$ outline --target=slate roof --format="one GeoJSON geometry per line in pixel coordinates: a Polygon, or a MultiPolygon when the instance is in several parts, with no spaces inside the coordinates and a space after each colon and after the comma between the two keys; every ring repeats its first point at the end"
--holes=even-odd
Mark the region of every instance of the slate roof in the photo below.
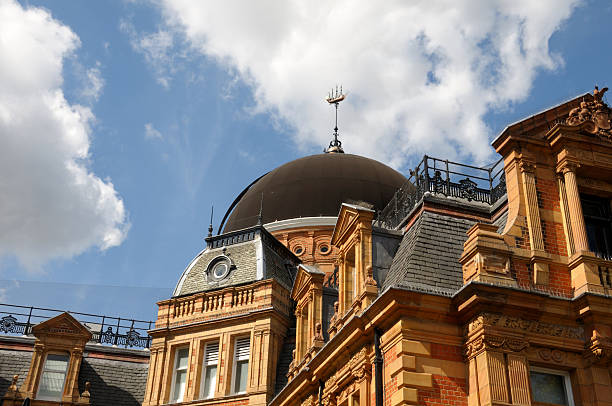
{"type": "Polygon", "coordinates": [[[91,402],[92,406],[136,406],[142,404],[145,390],[149,363],[118,361],[105,359],[87,358],[83,357],[78,380],[79,388],[79,393],[85,389],[85,382],[89,381],[91,384],[91,402]]]}
{"type": "Polygon", "coordinates": [[[424,211],[404,235],[382,286],[383,290],[392,287],[399,287],[445,295],[451,295],[463,285],[462,267],[458,261],[463,251],[463,244],[467,238],[466,232],[476,222],[451,216],[424,211]]]}
{"type": "Polygon", "coordinates": [[[24,351],[0,349],[0,399],[6,393],[14,375],[20,375],[16,386],[20,387],[23,383],[27,374],[32,356],[32,351],[24,351]]]}
{"type": "Polygon", "coordinates": [[[233,286],[238,286],[264,279],[275,279],[289,290],[291,289],[295,275],[295,266],[299,263],[299,259],[287,248],[261,226],[256,226],[251,228],[207,238],[207,246],[189,265],[182,275],[172,296],[181,296],[233,286]],[[218,281],[208,276],[208,268],[212,261],[221,256],[225,256],[231,261],[232,266],[228,276],[218,281]]]}

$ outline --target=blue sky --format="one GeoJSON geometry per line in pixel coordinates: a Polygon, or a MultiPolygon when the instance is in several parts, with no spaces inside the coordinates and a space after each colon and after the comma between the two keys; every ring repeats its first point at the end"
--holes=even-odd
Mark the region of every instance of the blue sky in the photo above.
{"type": "Polygon", "coordinates": [[[203,247],[212,204],[216,226],[234,197],[256,177],[292,159],[322,151],[331,138],[333,111],[323,101],[330,87],[342,82],[349,95],[340,112],[341,138],[346,151],[372,157],[405,172],[425,153],[468,163],[488,163],[497,159],[488,142],[510,123],[592,89],[594,84],[610,85],[610,3],[602,1],[478,2],[454,10],[432,1],[410,5],[388,2],[383,10],[361,2],[340,2],[331,9],[292,2],[226,2],[222,5],[175,1],[52,2],[0,0],[0,77],[0,87],[7,90],[0,102],[0,302],[150,319],[155,317],[155,301],[168,297],[185,266],[203,247]]]}

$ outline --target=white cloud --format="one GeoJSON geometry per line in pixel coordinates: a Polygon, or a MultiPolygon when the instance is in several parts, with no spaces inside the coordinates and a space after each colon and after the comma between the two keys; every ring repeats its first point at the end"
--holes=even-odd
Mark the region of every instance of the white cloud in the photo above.
{"type": "Polygon", "coordinates": [[[172,76],[177,71],[175,60],[177,55],[174,51],[174,39],[172,33],[163,29],[153,33],[138,33],[131,22],[127,20],[122,20],[120,24],[120,29],[128,35],[131,47],[137,52],[143,55],[147,64],[154,72],[156,76],[156,80],[165,88],[169,88],[172,76]]]}
{"type": "MultiPolygon", "coordinates": [[[[30,7],[24,8],[12,0],[0,0],[0,122],[0,256],[13,256],[28,269],[37,269],[51,259],[72,257],[94,246],[104,249],[121,244],[129,227],[124,206],[111,181],[99,179],[88,167],[91,127],[94,116],[89,108],[69,103],[62,92],[62,70],[64,59],[72,54],[80,45],[79,38],[66,26],[55,20],[46,10],[30,7]]],[[[99,81],[91,94],[97,96],[102,85],[99,81]]]]}
{"type": "MultiPolygon", "coordinates": [[[[333,2],[272,1],[262,2],[243,1],[199,2],[184,0],[162,0],[162,7],[167,26],[188,40],[189,46],[227,67],[252,87],[256,102],[255,111],[268,113],[293,127],[297,145],[325,145],[331,137],[333,110],[322,101],[330,86],[342,82],[350,93],[340,112],[340,128],[346,151],[373,156],[400,167],[409,157],[426,152],[448,158],[484,161],[492,158],[488,140],[492,135],[483,118],[486,113],[527,98],[536,74],[543,69],[555,69],[562,61],[560,56],[552,54],[548,47],[549,38],[572,13],[576,0],[513,0],[454,2],[432,0],[411,2],[399,1],[380,2],[344,0],[333,2]]],[[[160,54],[166,57],[167,47],[162,46],[160,54]]],[[[158,38],[153,43],[166,43],[158,38]]]]}
{"type": "Polygon", "coordinates": [[[100,68],[100,64],[101,63],[97,62],[95,67],[87,69],[85,73],[85,79],[86,85],[82,88],[81,94],[83,98],[91,103],[98,100],[104,86],[105,82],[101,74],[100,68]]]}
{"type": "Polygon", "coordinates": [[[152,139],[162,139],[163,137],[161,133],[151,124],[153,123],[146,123],[145,126],[145,138],[152,139]]]}

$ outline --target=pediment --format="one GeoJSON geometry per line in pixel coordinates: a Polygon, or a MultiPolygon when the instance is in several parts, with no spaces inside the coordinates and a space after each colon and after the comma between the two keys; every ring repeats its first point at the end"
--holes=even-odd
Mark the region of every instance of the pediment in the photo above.
{"type": "Polygon", "coordinates": [[[297,274],[292,289],[291,296],[293,300],[298,301],[299,297],[303,292],[308,290],[312,283],[320,283],[322,286],[323,278],[325,274],[317,268],[312,266],[306,266],[301,263],[298,267],[297,274]]]}
{"type": "Polygon", "coordinates": [[[61,314],[36,325],[32,329],[33,334],[37,337],[45,335],[71,336],[82,337],[88,340],[92,337],[91,332],[67,312],[61,314]]]}
{"type": "Polygon", "coordinates": [[[367,221],[371,222],[374,212],[373,210],[360,206],[343,203],[341,206],[337,221],[331,239],[331,244],[337,246],[341,245],[351,233],[357,223],[361,221],[367,221]]]}

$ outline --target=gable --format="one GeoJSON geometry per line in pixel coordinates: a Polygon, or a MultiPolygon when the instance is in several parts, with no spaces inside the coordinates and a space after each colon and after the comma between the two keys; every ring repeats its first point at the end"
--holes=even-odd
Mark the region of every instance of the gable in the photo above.
{"type": "Polygon", "coordinates": [[[291,298],[297,302],[303,292],[308,290],[310,286],[313,282],[318,282],[322,285],[323,277],[326,275],[315,267],[308,267],[301,264],[298,267],[297,275],[296,276],[291,293],[291,298]]]}
{"type": "Polygon", "coordinates": [[[371,222],[374,214],[374,211],[368,208],[343,203],[341,207],[337,222],[331,237],[331,244],[336,246],[341,245],[354,230],[355,226],[360,222],[371,222]]]}
{"type": "Polygon", "coordinates": [[[36,325],[32,329],[33,334],[37,337],[53,334],[54,335],[60,335],[81,337],[88,340],[91,339],[92,333],[72,316],[69,313],[65,312],[61,314],[36,325]]]}

